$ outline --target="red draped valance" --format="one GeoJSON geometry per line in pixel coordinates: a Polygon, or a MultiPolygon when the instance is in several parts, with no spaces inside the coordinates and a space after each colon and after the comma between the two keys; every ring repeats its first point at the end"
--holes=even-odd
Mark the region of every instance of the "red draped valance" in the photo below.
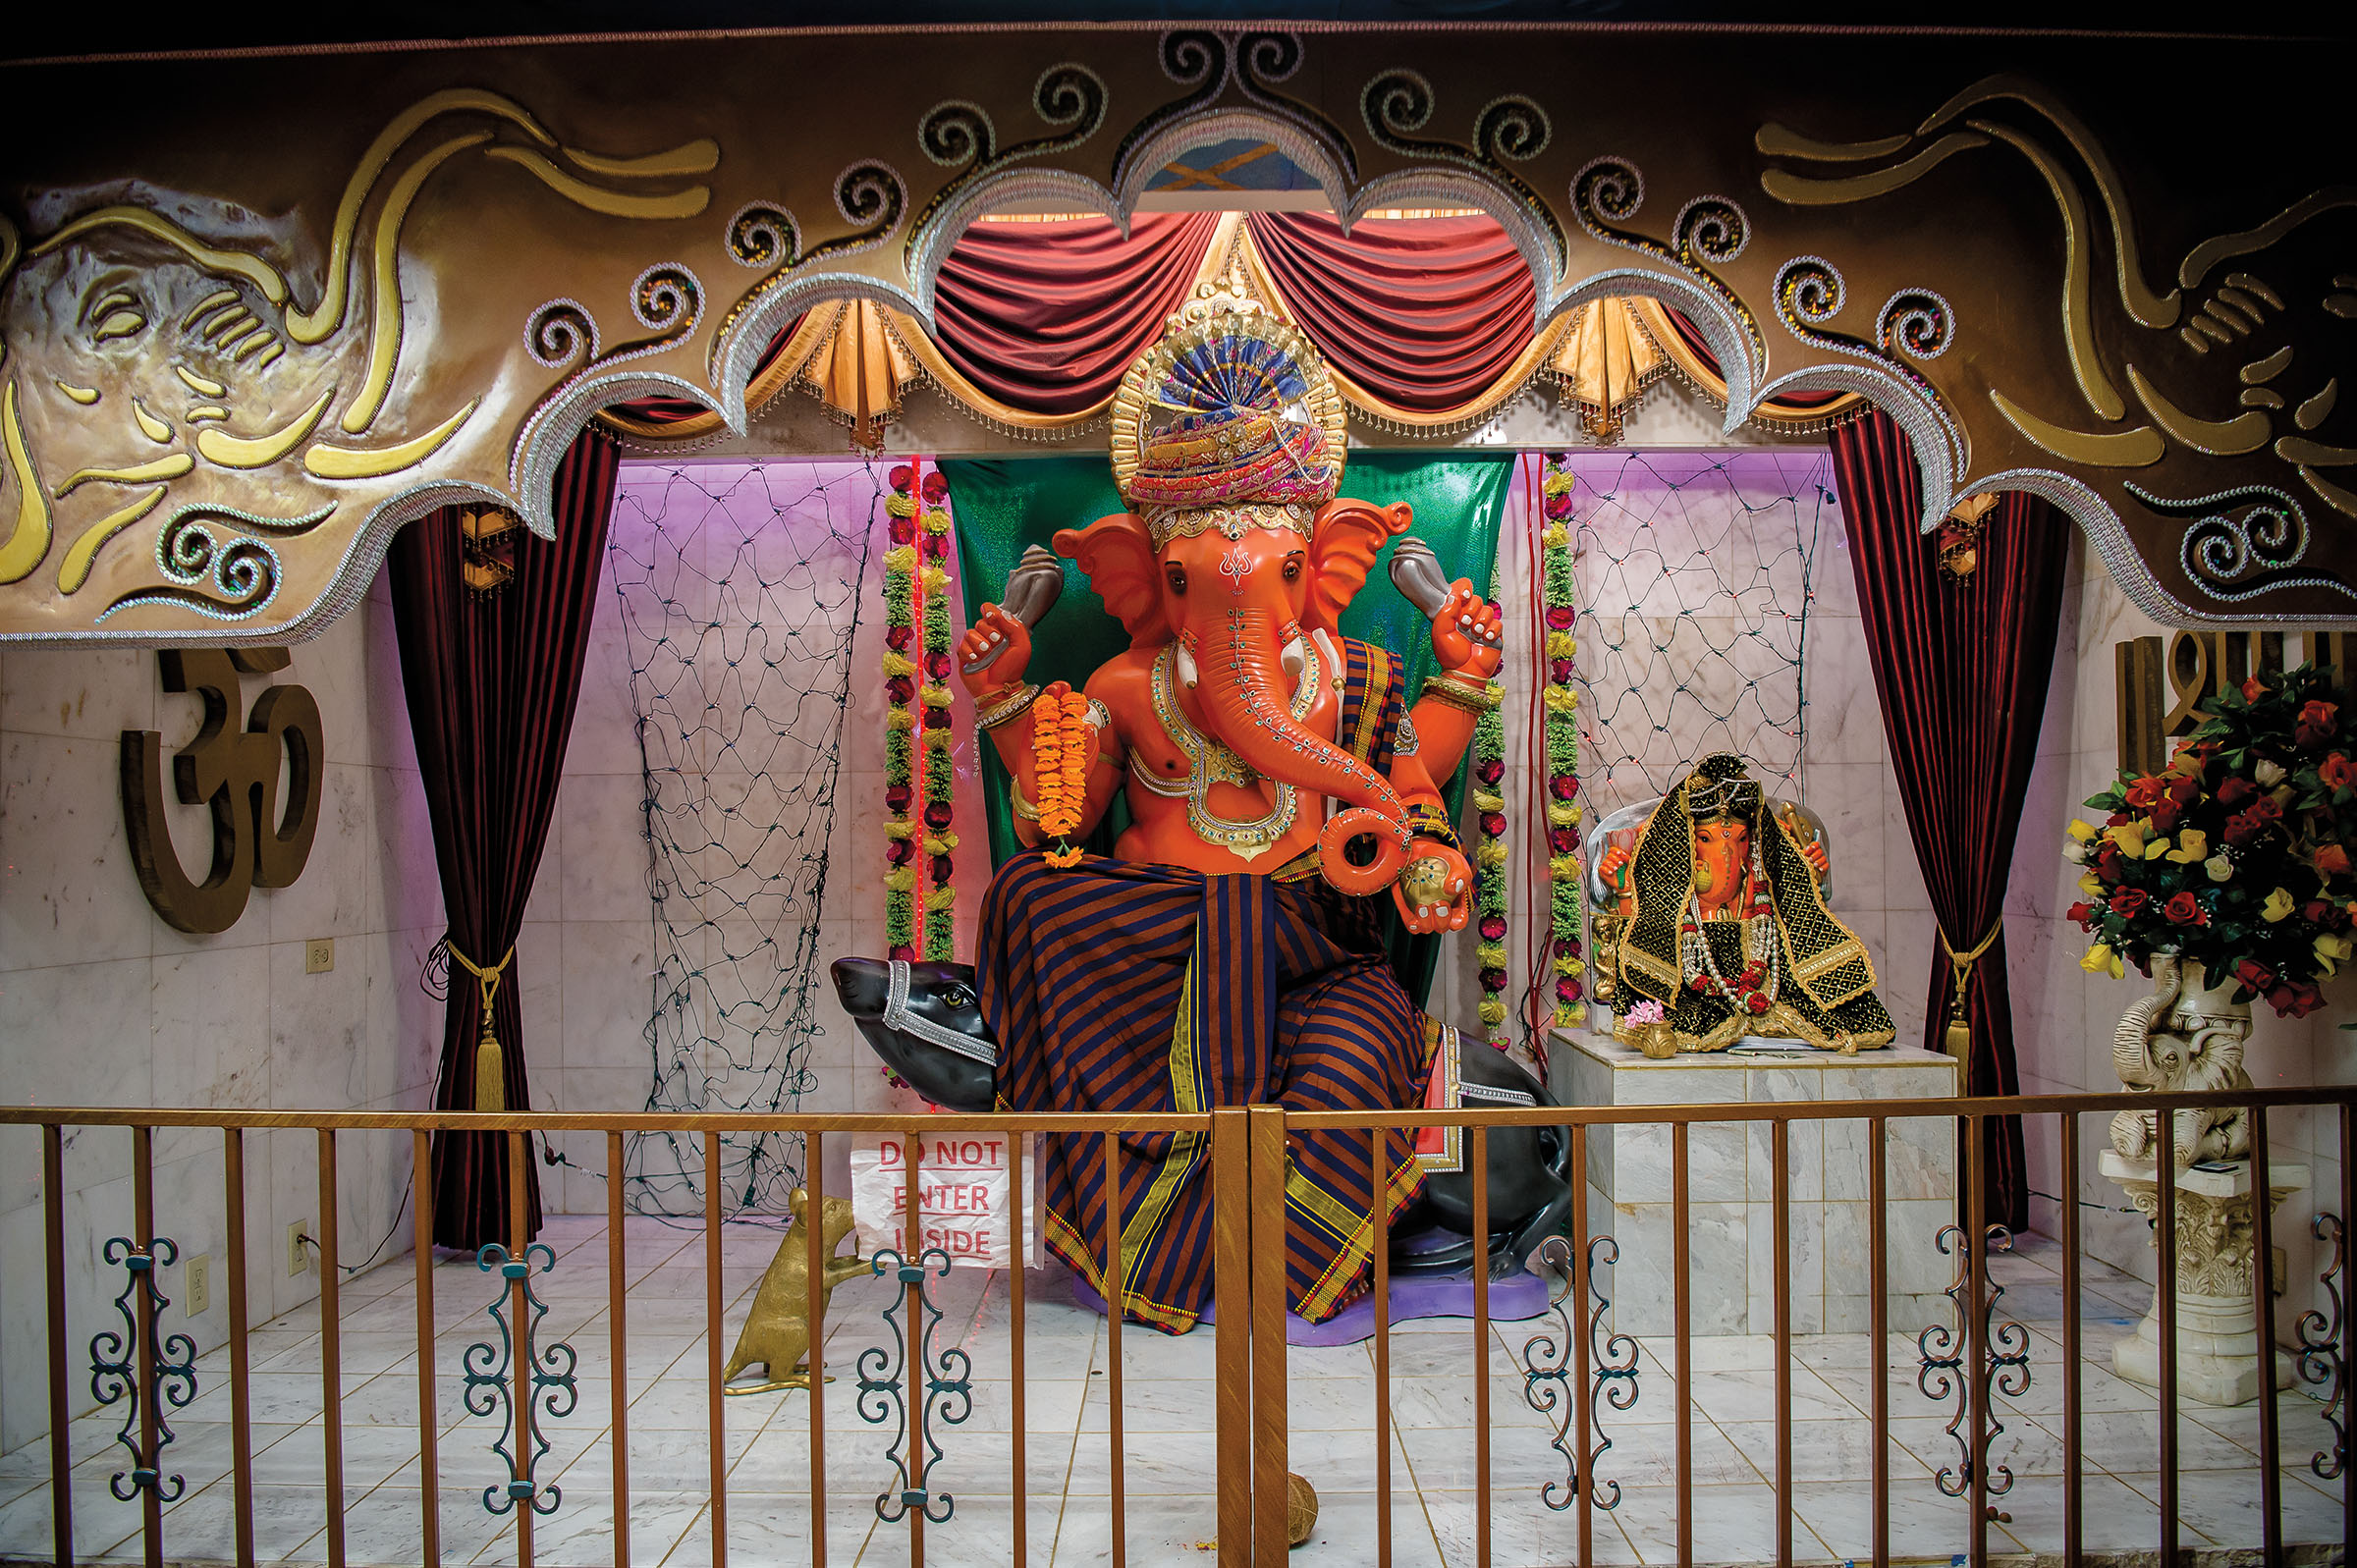
{"type": "Polygon", "coordinates": [[[1294,318],[1339,372],[1390,404],[1434,414],[1472,403],[1507,371],[1532,340],[1537,291],[1528,266],[1501,225],[1484,215],[1362,221],[1347,236],[1330,215],[1302,213],[1253,213],[1245,219],[1257,257],[1294,318]]]}
{"type": "MultiPolygon", "coordinates": [[[[1482,421],[1537,377],[1555,378],[1594,431],[1613,440],[1624,409],[1671,365],[1707,396],[1724,401],[1727,387],[1708,345],[1690,319],[1653,299],[1602,300],[1537,328],[1534,279],[1504,228],[1485,214],[1365,219],[1345,235],[1333,216],[1311,213],[1140,214],[1125,237],[1111,220],[1093,216],[977,222],[953,246],[936,280],[936,332],[928,337],[912,317],[872,303],[821,303],[771,341],[746,396],[755,408],[792,383],[809,386],[871,446],[911,381],[929,378],[969,414],[1020,434],[1064,431],[1102,412],[1124,371],[1195,285],[1239,270],[1248,288],[1306,334],[1326,353],[1343,397],[1363,418],[1430,433],[1482,421]]],[[[648,399],[608,411],[608,422],[642,439],[685,439],[719,429],[719,418],[683,400],[648,399]]],[[[1770,428],[1815,430],[1864,406],[1855,393],[1797,393],[1770,401],[1754,416],[1770,428]]]]}

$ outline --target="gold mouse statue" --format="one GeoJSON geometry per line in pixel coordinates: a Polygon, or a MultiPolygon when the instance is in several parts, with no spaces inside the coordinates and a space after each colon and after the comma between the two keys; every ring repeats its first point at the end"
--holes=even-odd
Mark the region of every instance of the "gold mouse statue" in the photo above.
{"type": "MultiPolygon", "coordinates": [[[[738,1395],[810,1386],[806,1359],[811,1319],[807,1238],[807,1191],[798,1187],[790,1194],[789,1206],[794,1221],[765,1272],[723,1377],[724,1393],[738,1395]],[[734,1385],[733,1380],[748,1367],[761,1364],[768,1378],[763,1382],[734,1385]]],[[[829,1196],[822,1201],[820,1222],[824,1272],[817,1282],[817,1320],[823,1323],[831,1291],[845,1279],[870,1273],[869,1261],[860,1257],[835,1258],[836,1247],[855,1229],[852,1206],[848,1200],[829,1196]]]]}

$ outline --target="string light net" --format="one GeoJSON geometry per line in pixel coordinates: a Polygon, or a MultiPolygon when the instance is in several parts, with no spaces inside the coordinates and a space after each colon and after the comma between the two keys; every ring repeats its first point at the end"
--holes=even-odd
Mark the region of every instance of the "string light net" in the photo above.
{"type": "MultiPolygon", "coordinates": [[[[792,1111],[816,1083],[808,1059],[820,1034],[821,916],[828,903],[830,847],[839,817],[849,815],[842,788],[852,655],[885,487],[880,468],[859,462],[760,463],[628,467],[617,496],[609,549],[642,761],[655,968],[645,1041],[653,1065],[646,1109],[672,1111],[792,1111]]],[[[725,1212],[780,1214],[803,1174],[798,1135],[724,1134],[719,1174],[725,1212]]],[[[702,1139],[651,1134],[633,1138],[625,1164],[634,1213],[682,1216],[703,1209],[702,1139]]]]}
{"type": "Polygon", "coordinates": [[[1800,798],[1808,616],[1821,545],[1837,532],[1829,457],[1817,449],[1721,455],[1601,451],[1576,452],[1572,541],[1581,606],[1576,677],[1581,694],[1580,781],[1594,821],[1630,802],[1665,794],[1696,759],[1716,751],[1735,751],[1773,791],[1800,798]]]}

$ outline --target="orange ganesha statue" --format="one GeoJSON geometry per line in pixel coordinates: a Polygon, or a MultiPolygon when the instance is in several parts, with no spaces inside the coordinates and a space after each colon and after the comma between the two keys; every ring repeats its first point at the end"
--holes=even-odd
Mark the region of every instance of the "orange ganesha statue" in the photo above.
{"type": "MultiPolygon", "coordinates": [[[[1112,461],[1126,511],[1054,536],[1131,638],[1075,691],[1027,681],[1033,623],[1058,568],[1041,554],[1012,573],[1003,604],[985,605],[957,653],[962,681],[1013,781],[1016,837],[1029,849],[999,868],[983,907],[971,996],[995,1050],[990,1092],[1002,1108],[1145,1115],[1267,1102],[1301,1110],[1408,1108],[1459,1084],[1455,1034],[1415,1007],[1390,967],[1384,926],[1391,910],[1414,933],[1454,932],[1469,921],[1472,874],[1440,793],[1490,706],[1503,649],[1500,612],[1405,533],[1411,511],[1343,497],[1343,406],[1314,346],[1252,301],[1207,286],[1127,372],[1114,405],[1112,461]],[[1392,578],[1428,617],[1438,668],[1412,696],[1392,651],[1343,635],[1339,619],[1394,539],[1392,578]],[[1077,850],[1119,795],[1130,817],[1110,857],[1077,850]]],[[[1372,1134],[1323,1131],[1288,1138],[1287,1273],[1292,1310],[1321,1321],[1364,1291],[1378,1223],[1400,1216],[1424,1185],[1412,1140],[1391,1140],[1381,1216],[1369,1187],[1372,1134]]],[[[1122,1138],[1123,1306],[1129,1318],[1183,1332],[1209,1302],[1208,1184],[1200,1139],[1141,1133],[1122,1138]]],[[[1099,1291],[1108,1190],[1095,1141],[1046,1138],[1041,1147],[1042,1239],[1099,1291]]],[[[1508,1096],[1535,1105],[1545,1092],[1530,1080],[1508,1096]]]]}
{"type": "MultiPolygon", "coordinates": [[[[1619,1038],[1654,1055],[1725,1050],[1746,1037],[1792,1040],[1844,1054],[1891,1045],[1895,1026],[1876,994],[1873,964],[1861,941],[1826,905],[1823,889],[1831,862],[1820,837],[1789,801],[1771,804],[1738,756],[1721,752],[1705,758],[1645,819],[1632,843],[1613,843],[1594,863],[1612,906],[1597,921],[1619,1038]]],[[[1620,838],[1608,820],[1598,836],[1620,838]]]]}

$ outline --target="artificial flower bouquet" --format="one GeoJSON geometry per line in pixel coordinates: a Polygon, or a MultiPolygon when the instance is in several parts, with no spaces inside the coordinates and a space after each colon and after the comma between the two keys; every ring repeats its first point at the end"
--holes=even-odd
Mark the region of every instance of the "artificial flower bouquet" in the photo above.
{"type": "Polygon", "coordinates": [[[2086,895],[2068,914],[2098,940],[2080,962],[2086,971],[2120,976],[2129,961],[2148,972],[2152,956],[2167,952],[2203,966],[2215,984],[2230,976],[2238,1002],[2262,998],[2280,1015],[2303,1017],[2323,1004],[2319,985],[2357,951],[2357,875],[2352,875],[2352,850],[2357,844],[2357,702],[2331,684],[2330,673],[2309,665],[2287,673],[2265,672],[2201,703],[2206,721],[2180,743],[2167,767],[2153,776],[2121,778],[2085,805],[2110,814],[2101,826],[2072,821],[2064,855],[2085,869],[2078,885],[2086,895]]]}

